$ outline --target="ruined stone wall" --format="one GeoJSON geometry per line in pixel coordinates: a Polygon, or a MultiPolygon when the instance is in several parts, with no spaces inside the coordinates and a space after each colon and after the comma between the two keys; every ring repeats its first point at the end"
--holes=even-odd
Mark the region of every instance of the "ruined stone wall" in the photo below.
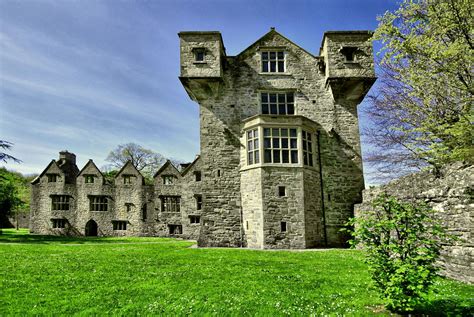
{"type": "Polygon", "coordinates": [[[363,216],[365,211],[370,209],[371,201],[381,193],[384,192],[405,201],[415,201],[428,203],[434,209],[450,233],[462,239],[453,245],[444,246],[439,264],[442,269],[442,274],[449,277],[474,284],[474,174],[474,166],[463,166],[459,163],[442,169],[441,176],[437,177],[432,173],[427,171],[406,176],[391,182],[385,185],[368,189],[363,192],[363,203],[355,207],[355,216],[363,216]]]}

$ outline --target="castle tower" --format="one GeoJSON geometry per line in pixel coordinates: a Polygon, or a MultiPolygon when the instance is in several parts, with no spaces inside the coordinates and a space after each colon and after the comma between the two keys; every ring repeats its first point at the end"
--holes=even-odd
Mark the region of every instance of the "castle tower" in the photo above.
{"type": "Polygon", "coordinates": [[[354,204],[360,202],[363,180],[357,113],[357,106],[374,81],[370,32],[325,32],[320,56],[313,55],[284,37],[273,29],[236,56],[226,56],[220,32],[180,32],[181,75],[180,79],[190,97],[200,105],[201,153],[203,172],[202,194],[203,198],[202,223],[199,241],[200,246],[247,246],[257,248],[304,248],[322,246],[341,246],[346,240],[339,230],[352,214],[354,204]]]}

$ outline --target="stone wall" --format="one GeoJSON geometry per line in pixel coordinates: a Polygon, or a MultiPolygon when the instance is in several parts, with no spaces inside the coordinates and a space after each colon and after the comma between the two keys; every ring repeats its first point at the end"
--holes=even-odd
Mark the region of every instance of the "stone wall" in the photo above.
{"type": "Polygon", "coordinates": [[[145,185],[143,175],[129,162],[125,164],[112,181],[106,179],[90,159],[80,172],[65,177],[66,171],[75,171],[68,166],[65,173],[62,167],[67,165],[59,165],[53,160],[38,178],[32,181],[30,231],[35,234],[64,235],[82,236],[87,233],[88,224],[97,224],[97,236],[172,236],[190,239],[197,239],[200,231],[200,212],[197,208],[195,195],[201,195],[201,181],[196,181],[195,172],[200,171],[199,157],[181,173],[168,161],[155,176],[155,185],[145,185]],[[176,212],[167,212],[162,209],[161,196],[180,196],[180,210],[176,212]],[[69,207],[65,210],[53,210],[53,195],[69,196],[69,207]],[[99,196],[107,199],[107,210],[95,211],[91,207],[91,198],[99,196]],[[170,234],[169,225],[182,225],[182,233],[170,234]],[[65,228],[53,228],[55,219],[64,219],[67,223],[65,228]],[[163,179],[164,175],[176,177],[172,184],[164,184],[163,179]],[[115,222],[126,223],[126,227],[114,226],[115,222]],[[55,181],[51,181],[50,175],[57,175],[55,181]],[[195,217],[192,224],[190,219],[191,215],[195,217]]]}
{"type": "MultiPolygon", "coordinates": [[[[330,32],[325,35],[321,56],[312,55],[273,29],[236,56],[226,56],[220,45],[222,40],[218,32],[179,32],[181,48],[181,81],[191,98],[200,104],[200,127],[201,153],[206,179],[203,183],[204,203],[203,218],[199,246],[242,246],[295,248],[321,246],[343,246],[346,238],[338,231],[352,214],[353,204],[361,202],[361,192],[364,186],[360,150],[357,110],[357,105],[373,82],[373,64],[370,32],[330,32]],[[288,179],[297,175],[301,194],[299,206],[287,206],[284,200],[266,205],[266,192],[275,192],[278,181],[265,176],[265,172],[247,172],[246,160],[245,121],[257,116],[263,117],[260,104],[260,92],[292,92],[294,96],[295,114],[286,116],[286,126],[297,126],[297,116],[305,117],[315,125],[317,131],[311,131],[313,136],[320,135],[321,152],[314,150],[322,158],[314,161],[320,166],[307,167],[313,170],[303,177],[300,169],[304,164],[281,164],[282,171],[288,179]],[[285,62],[285,73],[262,73],[262,50],[284,50],[285,62]],[[276,218],[289,216],[292,211],[291,233],[275,235],[276,218]],[[358,58],[350,63],[343,63],[340,48],[347,45],[358,48],[358,58]],[[209,53],[209,63],[195,63],[192,51],[204,46],[209,53]],[[331,77],[350,78],[351,86],[327,81],[331,77]],[[221,58],[222,71],[217,77],[215,57],[221,58]],[[323,204],[322,199],[332,195],[332,200],[325,203],[326,211],[322,212],[323,204]],[[254,188],[263,198],[252,197],[249,191],[254,188]],[[242,217],[245,227],[249,221],[249,229],[242,233],[242,217]],[[261,186],[257,186],[252,176],[258,177],[261,186]],[[366,77],[371,77],[366,86],[366,77]],[[295,168],[290,173],[287,168],[295,168]],[[261,224],[268,221],[274,224],[261,224]]],[[[275,121],[267,124],[281,124],[275,121]]]]}
{"type": "Polygon", "coordinates": [[[355,207],[355,216],[363,216],[365,210],[370,210],[370,202],[383,191],[402,200],[424,202],[428,204],[434,209],[450,233],[461,239],[453,245],[448,245],[443,248],[439,264],[442,269],[442,274],[455,279],[474,284],[474,174],[474,166],[464,166],[460,164],[455,164],[443,169],[440,176],[436,177],[433,173],[426,171],[406,176],[391,182],[385,185],[368,189],[363,192],[363,203],[355,207]]]}

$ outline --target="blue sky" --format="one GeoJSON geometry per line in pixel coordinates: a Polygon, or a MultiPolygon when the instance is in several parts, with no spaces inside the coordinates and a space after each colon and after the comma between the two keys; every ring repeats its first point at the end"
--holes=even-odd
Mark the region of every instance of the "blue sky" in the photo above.
{"type": "MultiPolygon", "coordinates": [[[[377,25],[376,16],[397,7],[398,0],[296,0],[276,1],[210,0],[190,1],[179,0],[155,1],[72,0],[64,1],[14,1],[2,0],[0,4],[0,139],[14,143],[13,150],[9,153],[22,160],[21,164],[9,163],[3,166],[25,173],[39,173],[62,150],[66,149],[77,154],[79,169],[91,158],[100,166],[104,166],[107,153],[119,144],[134,142],[170,157],[190,162],[199,151],[199,133],[198,106],[188,98],[178,79],[179,67],[179,31],[216,30],[222,33],[228,55],[236,55],[268,31],[272,27],[310,52],[317,54],[324,30],[374,30],[377,25]]],[[[361,125],[369,124],[362,119],[361,125]]]]}

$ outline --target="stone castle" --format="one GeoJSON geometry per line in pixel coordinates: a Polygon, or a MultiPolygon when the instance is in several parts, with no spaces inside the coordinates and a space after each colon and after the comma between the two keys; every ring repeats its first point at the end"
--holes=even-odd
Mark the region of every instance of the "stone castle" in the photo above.
{"type": "Polygon", "coordinates": [[[75,155],[66,151],[60,153],[59,161],[53,160],[32,184],[31,231],[39,234],[176,236],[198,240],[199,246],[212,246],[266,248],[307,248],[345,245],[347,237],[339,230],[353,213],[354,205],[361,202],[364,185],[358,124],[357,107],[375,80],[371,36],[371,31],[331,31],[324,34],[319,54],[313,55],[273,29],[236,56],[227,56],[220,32],[180,32],[181,81],[188,94],[200,106],[200,155],[180,172],[169,161],[155,173],[153,185],[145,185],[143,177],[130,162],[124,165],[112,182],[107,181],[91,159],[80,171],[75,164],[75,155]]]}

